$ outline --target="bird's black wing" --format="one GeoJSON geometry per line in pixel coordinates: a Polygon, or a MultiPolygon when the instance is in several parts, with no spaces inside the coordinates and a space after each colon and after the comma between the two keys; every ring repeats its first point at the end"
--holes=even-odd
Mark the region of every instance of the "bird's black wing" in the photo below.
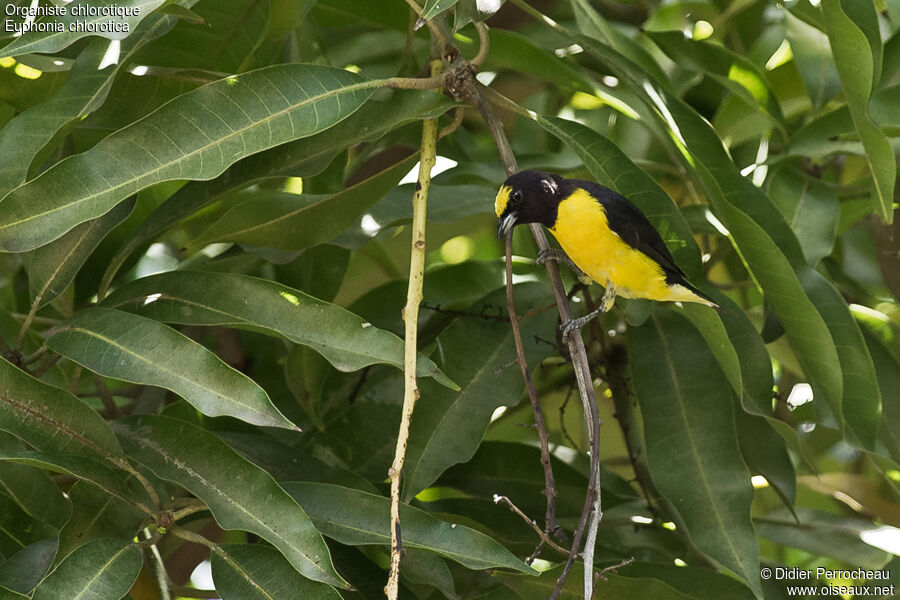
{"type": "Polygon", "coordinates": [[[587,190],[605,209],[609,228],[630,246],[643,253],[663,267],[669,280],[671,275],[676,275],[672,279],[676,281],[686,276],[677,264],[658,232],[646,217],[631,201],[610,189],[595,183],[587,181],[573,180],[572,183],[587,190]]]}

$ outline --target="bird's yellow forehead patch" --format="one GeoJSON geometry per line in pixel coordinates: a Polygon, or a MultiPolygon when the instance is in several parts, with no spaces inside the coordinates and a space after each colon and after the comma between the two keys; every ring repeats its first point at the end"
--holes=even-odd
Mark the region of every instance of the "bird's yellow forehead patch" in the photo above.
{"type": "Polygon", "coordinates": [[[495,213],[498,218],[503,214],[506,208],[511,191],[511,187],[505,185],[500,188],[495,199],[495,213]]]}

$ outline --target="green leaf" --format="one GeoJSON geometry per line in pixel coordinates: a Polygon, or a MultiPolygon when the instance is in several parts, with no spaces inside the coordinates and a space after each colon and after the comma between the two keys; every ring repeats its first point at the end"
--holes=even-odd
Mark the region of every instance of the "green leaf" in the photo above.
{"type": "MultiPolygon", "coordinates": [[[[492,322],[476,317],[460,317],[437,337],[437,351],[451,371],[447,374],[463,388],[458,393],[423,382],[419,387],[423,402],[417,405],[416,417],[411,424],[409,445],[407,450],[403,494],[407,500],[433,483],[442,472],[452,465],[468,460],[475,454],[495,408],[516,405],[523,397],[524,385],[521,372],[516,368],[504,368],[516,356],[511,326],[506,321],[492,322]]],[[[521,321],[522,336],[530,369],[536,367],[553,349],[548,345],[536,340],[535,336],[552,337],[556,319],[551,311],[521,321]]],[[[546,286],[532,283],[515,285],[517,312],[523,314],[536,307],[553,304],[546,286]]],[[[505,288],[492,292],[467,311],[477,315],[485,307],[489,310],[505,307],[505,288]]]]}
{"type": "MultiPolygon", "coordinates": [[[[4,588],[27,594],[36,587],[49,569],[57,552],[57,541],[55,536],[32,543],[13,555],[8,557],[0,566],[0,584],[4,588]]],[[[0,589],[0,599],[4,598],[1,587],[0,589]]],[[[4,515],[5,521],[9,515],[4,515]]],[[[4,527],[9,526],[5,522],[4,527]]]]}
{"type": "Polygon", "coordinates": [[[659,580],[697,600],[720,600],[724,598],[731,600],[753,600],[753,595],[749,589],[731,577],[708,568],[689,566],[681,566],[637,561],[617,570],[616,574],[621,577],[645,579],[650,578],[659,580]]]}
{"type": "MultiPolygon", "coordinates": [[[[347,545],[389,545],[391,540],[389,512],[390,500],[386,497],[329,484],[301,482],[284,483],[284,488],[304,507],[318,528],[327,536],[347,545]]],[[[488,536],[464,526],[447,523],[406,504],[400,504],[400,517],[404,546],[430,551],[455,561],[470,569],[506,568],[533,575],[533,570],[488,536]]]]}
{"type": "Polygon", "coordinates": [[[202,412],[210,416],[230,415],[253,424],[297,430],[271,402],[265,391],[249,378],[229,366],[208,349],[157,321],[121,311],[97,307],[85,310],[65,322],[47,339],[47,346],[99,374],[131,382],[162,387],[180,395],[202,412]]]}
{"type": "Polygon", "coordinates": [[[494,15],[502,6],[505,0],[498,0],[488,3],[481,2],[486,5],[483,10],[479,5],[478,0],[460,0],[455,9],[453,28],[454,33],[458,31],[470,23],[477,22],[482,22],[494,15]]]}
{"type": "MultiPolygon", "coordinates": [[[[881,50],[880,37],[876,48],[872,46],[871,28],[867,26],[869,18],[878,21],[872,3],[860,2],[850,8],[853,19],[848,15],[841,0],[823,0],[821,6],[832,52],[853,122],[864,148],[874,182],[872,202],[884,222],[891,223],[893,216],[894,188],[897,171],[896,159],[888,138],[871,120],[868,109],[868,105],[874,84],[880,75],[881,50]]],[[[873,35],[878,36],[877,25],[873,35]]]]}
{"type": "Polygon", "coordinates": [[[758,547],[750,516],[750,508],[753,498],[750,476],[742,459],[733,433],[735,424],[731,399],[732,389],[702,337],[690,323],[675,312],[657,309],[644,326],[629,328],[627,342],[632,379],[643,417],[647,460],[655,486],[672,505],[693,544],[707,556],[738,574],[758,596],[762,595],[759,573],[758,547]]]}
{"type": "Polygon", "coordinates": [[[76,598],[86,600],[119,600],[130,590],[142,567],[142,557],[139,548],[128,540],[106,538],[88,542],[74,551],[49,575],[36,588],[33,595],[33,600],[58,600],[62,598],[76,598]]]}
{"type": "Polygon", "coordinates": [[[98,487],[108,494],[125,502],[129,502],[139,507],[145,512],[151,513],[151,503],[143,489],[138,487],[134,492],[129,488],[127,476],[123,471],[113,469],[105,463],[88,457],[45,453],[32,451],[0,452],[0,461],[7,461],[69,475],[88,482],[98,487]]]}
{"type": "Polygon", "coordinates": [[[94,539],[107,538],[134,539],[147,515],[130,504],[123,501],[86,482],[77,482],[66,492],[72,505],[71,517],[59,533],[59,549],[57,555],[57,562],[66,556],[78,547],[94,539]]]}
{"type": "Polygon", "coordinates": [[[439,116],[453,105],[444,97],[429,91],[418,92],[397,90],[388,102],[370,101],[345,120],[319,134],[287,143],[240,160],[219,176],[209,181],[189,182],[156,209],[135,231],[127,242],[117,251],[105,273],[103,288],[108,288],[114,275],[130,254],[170,226],[207,205],[229,190],[247,185],[262,178],[283,175],[309,177],[322,171],[340,150],[354,143],[376,139],[406,123],[420,119],[439,116]]]}
{"type": "Polygon", "coordinates": [[[794,62],[806,88],[807,93],[815,110],[819,110],[840,91],[840,80],[831,54],[827,36],[820,30],[806,23],[785,10],[785,35],[791,47],[794,62]]]}
{"type": "Polygon", "coordinates": [[[807,261],[811,265],[815,265],[823,258],[831,254],[837,232],[840,209],[838,198],[834,191],[821,181],[792,168],[785,168],[777,171],[768,178],[769,194],[773,202],[794,230],[800,243],[807,261]]]}
{"type": "Polygon", "coordinates": [[[5,156],[0,166],[0,198],[26,180],[30,166],[41,151],[62,131],[66,131],[73,122],[95,110],[105,101],[115,77],[137,49],[164,34],[175,24],[175,19],[157,16],[148,19],[121,45],[119,60],[115,64],[99,69],[109,48],[110,43],[104,40],[95,40],[79,55],[61,89],[49,100],[32,107],[18,115],[0,130],[0,155],[5,156]]]}
{"type": "Polygon", "coordinates": [[[835,287],[817,271],[809,269],[801,274],[801,281],[822,316],[827,322],[838,351],[843,379],[843,396],[838,406],[831,405],[832,410],[841,415],[846,429],[845,436],[851,443],[867,450],[873,450],[879,427],[881,415],[881,395],[873,362],[859,327],[850,313],[846,302],[835,287]]]}
{"type": "MultiPolygon", "coordinates": [[[[858,315],[854,315],[861,321],[861,330],[874,364],[880,389],[887,390],[900,389],[900,372],[900,360],[892,354],[882,339],[875,332],[871,324],[861,319],[858,315]]],[[[879,452],[890,456],[896,462],[900,462],[900,406],[890,400],[886,395],[883,399],[883,412],[881,422],[882,440],[888,450],[879,452]]]]}
{"type": "Polygon", "coordinates": [[[771,120],[779,129],[784,130],[784,116],[774,89],[761,69],[748,59],[726,48],[704,41],[696,41],[686,38],[682,31],[665,32],[651,31],[646,34],[666,52],[667,56],[678,63],[685,61],[693,65],[697,71],[714,79],[749,105],[757,108],[771,120]]]}
{"type": "MultiPolygon", "coordinates": [[[[174,271],[136,280],[108,297],[103,306],[125,309],[160,321],[183,324],[238,326],[285,338],[293,342],[311,347],[328,359],[337,368],[344,371],[354,371],[372,364],[388,364],[403,369],[403,342],[392,333],[373,327],[358,316],[336,305],[324,302],[278,283],[232,273],[174,271]]],[[[418,375],[434,377],[445,385],[454,386],[430,359],[419,357],[418,375]]]]}
{"type": "Polygon", "coordinates": [[[784,546],[803,549],[818,555],[828,556],[865,569],[881,569],[891,559],[891,554],[866,543],[861,539],[860,534],[878,528],[870,520],[853,517],[832,515],[808,508],[797,507],[798,522],[788,512],[780,510],[755,520],[759,535],[784,546]]]}
{"type": "Polygon", "coordinates": [[[457,0],[426,0],[422,10],[421,18],[425,20],[429,20],[452,7],[459,1],[457,0]]]}
{"type": "Polygon", "coordinates": [[[85,37],[96,35],[112,40],[123,40],[136,29],[141,20],[147,17],[158,7],[163,4],[164,0],[77,0],[65,6],[66,10],[64,14],[37,18],[36,22],[46,24],[47,31],[32,30],[27,32],[2,49],[4,56],[19,56],[30,53],[54,53],[85,37]],[[127,16],[115,11],[113,15],[87,15],[80,12],[89,8],[103,9],[107,7],[127,10],[127,16]]]}
{"type": "MultiPolygon", "coordinates": [[[[640,598],[642,600],[687,600],[691,598],[663,581],[651,578],[633,578],[607,573],[595,585],[596,595],[601,598],[622,599],[640,598]]],[[[507,574],[496,575],[503,583],[515,592],[521,600],[545,600],[554,590],[557,580],[561,573],[562,566],[544,572],[537,578],[529,578],[507,574]]],[[[559,598],[563,600],[584,600],[583,580],[583,566],[576,562],[567,578],[559,598]]]]}
{"type": "Polygon", "coordinates": [[[347,117],[366,101],[380,82],[366,80],[345,70],[311,65],[290,64],[273,66],[219,80],[180,96],[139,121],[105,138],[90,150],[63,160],[35,179],[10,192],[0,203],[0,251],[27,251],[53,240],[78,224],[102,215],[131,194],[156,183],[178,179],[211,179],[239,159],[286,142],[318,133],[347,117]]]}
{"type": "Polygon", "coordinates": [[[241,457],[213,434],[191,424],[164,416],[143,415],[122,418],[112,424],[131,458],[148,468],[161,478],[177,483],[204,501],[221,527],[252,532],[273,544],[301,574],[313,580],[346,588],[346,583],[334,570],[326,545],[304,510],[263,470],[241,457]]]}
{"type": "MultiPolygon", "coordinates": [[[[3,526],[0,530],[0,562],[8,559],[12,556],[38,541],[55,537],[56,531],[53,527],[30,516],[26,513],[11,499],[5,495],[0,494],[0,513],[3,517],[3,526]]],[[[0,581],[0,585],[9,585],[0,581]]]]}
{"type": "Polygon", "coordinates": [[[98,414],[72,395],[56,387],[40,382],[4,360],[0,360],[0,430],[8,431],[38,450],[53,454],[61,454],[85,457],[104,462],[111,457],[120,457],[123,453],[119,443],[107,424],[98,414]]]}
{"type": "Polygon", "coordinates": [[[340,600],[341,596],[330,586],[310,580],[300,575],[286,559],[275,549],[259,544],[226,544],[218,547],[211,555],[211,564],[216,590],[221,596],[222,600],[269,600],[281,598],[300,598],[312,600],[340,600]]]}
{"type": "Polygon", "coordinates": [[[29,288],[32,301],[40,307],[47,304],[63,293],[78,273],[81,268],[106,235],[129,216],[136,204],[133,198],[121,203],[101,217],[82,223],[52,242],[33,251],[25,260],[26,267],[29,277],[29,288]]]}
{"type": "Polygon", "coordinates": [[[416,163],[419,154],[415,154],[365,180],[334,194],[325,195],[295,194],[284,192],[268,191],[244,194],[248,197],[243,200],[241,193],[237,197],[238,203],[189,244],[188,248],[195,250],[214,242],[238,242],[285,250],[302,250],[331,240],[353,224],[361,214],[397,185],[416,163]]]}
{"type": "MultiPolygon", "coordinates": [[[[72,505],[54,481],[46,474],[38,469],[2,461],[0,465],[0,491],[11,499],[28,514],[58,529],[68,521],[72,513],[72,505]]],[[[22,448],[21,444],[13,435],[3,433],[0,437],[0,452],[11,452],[22,448]]]]}

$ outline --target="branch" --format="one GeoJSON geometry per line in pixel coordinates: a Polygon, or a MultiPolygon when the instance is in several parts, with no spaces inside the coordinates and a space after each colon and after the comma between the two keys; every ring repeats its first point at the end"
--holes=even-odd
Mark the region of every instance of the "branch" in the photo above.
{"type": "MultiPolygon", "coordinates": [[[[399,568],[403,552],[399,519],[400,481],[406,454],[411,419],[419,393],[416,376],[417,366],[417,326],[419,306],[422,300],[425,258],[426,210],[432,168],[436,162],[437,118],[424,120],[423,126],[419,173],[413,203],[412,237],[407,301],[403,313],[405,332],[404,378],[405,384],[402,418],[396,446],[394,460],[389,472],[391,484],[391,555],[389,579],[385,587],[385,594],[389,600],[396,600],[399,592],[399,568]]],[[[432,78],[439,77],[443,69],[443,61],[434,58],[431,62],[432,78]]]]}
{"type": "Polygon", "coordinates": [[[513,279],[511,258],[512,237],[511,232],[506,236],[505,249],[507,310],[509,314],[515,345],[517,358],[531,404],[539,437],[541,453],[541,462],[544,469],[545,483],[544,493],[547,499],[547,503],[545,519],[545,531],[557,536],[562,530],[556,521],[555,513],[557,492],[549,452],[549,436],[543,416],[542,410],[527,364],[519,323],[519,318],[515,306],[512,279],[513,279]]]}
{"type": "Polygon", "coordinates": [[[538,527],[535,521],[531,519],[512,502],[508,497],[494,494],[493,498],[494,504],[504,504],[510,508],[510,510],[522,518],[539,536],[542,544],[546,544],[552,548],[565,555],[569,555],[569,550],[565,549],[554,542],[547,534],[547,532],[538,527]]]}
{"type": "MultiPolygon", "coordinates": [[[[585,505],[576,530],[568,559],[549,600],[558,598],[576,557],[581,539],[590,517],[590,526],[584,550],[584,598],[591,598],[593,593],[593,554],[597,528],[602,517],[599,481],[599,431],[601,424],[595,398],[586,350],[581,335],[568,336],[566,341],[573,366],[587,422],[590,441],[590,473],[585,505]]],[[[482,94],[483,86],[473,85],[470,92],[471,99],[481,114],[493,137],[508,176],[517,171],[517,165],[502,124],[482,94]]],[[[563,322],[570,321],[572,317],[566,293],[559,275],[558,264],[554,261],[545,261],[545,265],[556,300],[558,311],[563,322]]],[[[550,249],[546,236],[540,224],[531,224],[530,229],[540,251],[550,249]]]]}

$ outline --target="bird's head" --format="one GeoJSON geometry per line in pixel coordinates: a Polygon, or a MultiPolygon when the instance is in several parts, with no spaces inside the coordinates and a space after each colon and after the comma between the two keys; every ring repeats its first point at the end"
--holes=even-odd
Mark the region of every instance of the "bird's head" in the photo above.
{"type": "Polygon", "coordinates": [[[559,190],[562,178],[556,175],[540,171],[529,170],[517,173],[509,177],[500,188],[495,200],[495,213],[499,220],[498,239],[506,235],[515,225],[525,223],[542,223],[550,228],[555,223],[557,210],[559,203],[559,190]]]}

